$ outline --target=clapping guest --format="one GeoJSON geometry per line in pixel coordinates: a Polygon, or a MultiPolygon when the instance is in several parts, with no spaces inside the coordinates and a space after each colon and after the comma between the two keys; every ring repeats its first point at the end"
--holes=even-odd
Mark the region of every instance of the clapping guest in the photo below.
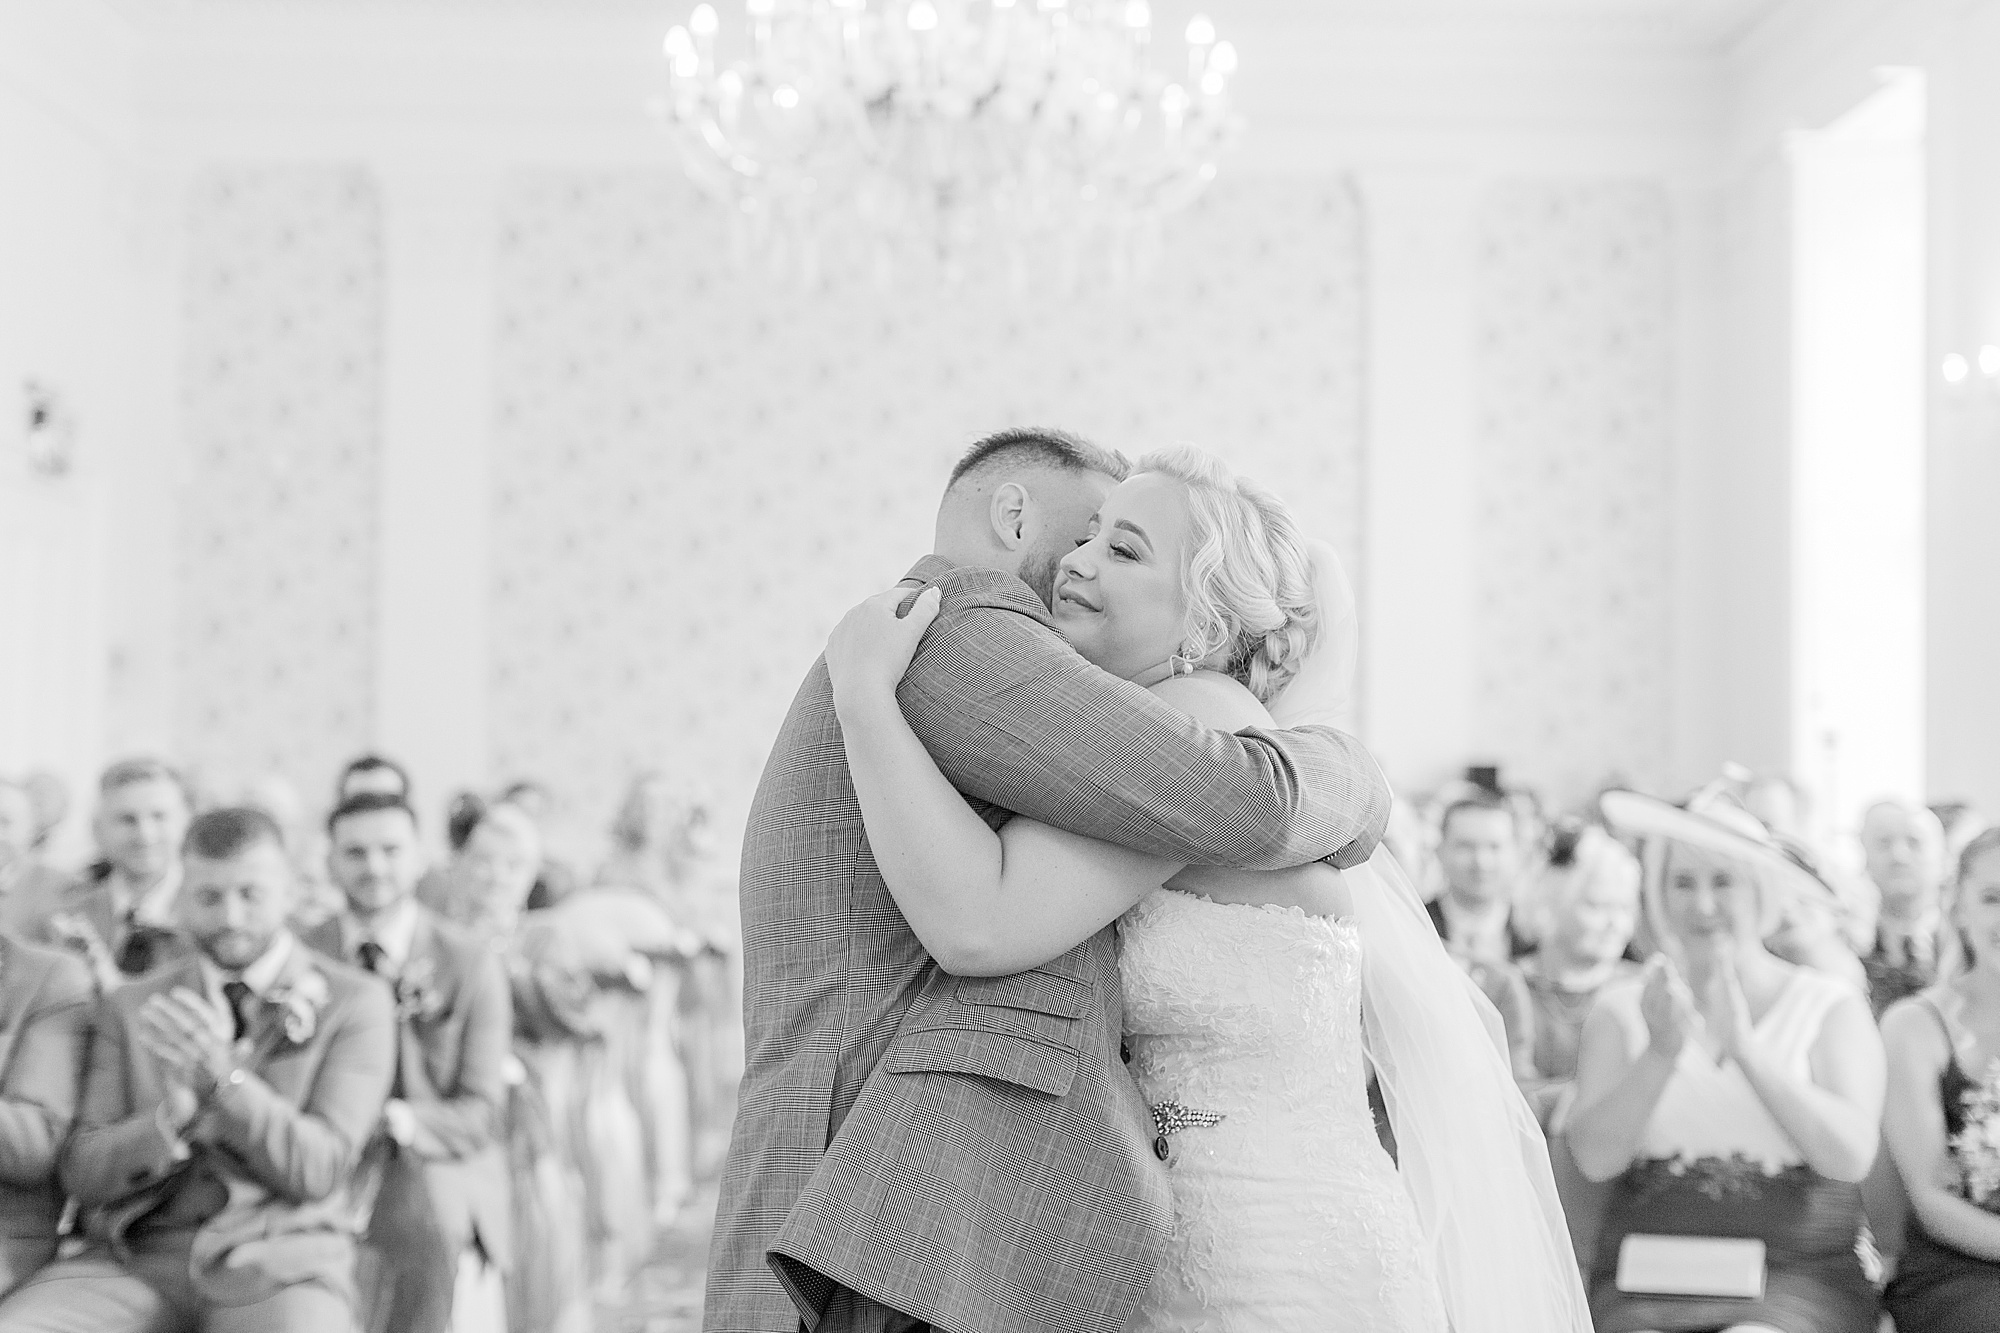
{"type": "Polygon", "coordinates": [[[0,1296],[46,1265],[56,1251],[64,1194],[57,1180],[57,1155],[69,1133],[79,1100],[93,986],[85,966],[71,954],[28,944],[0,933],[0,1296]]]}
{"type": "Polygon", "coordinates": [[[363,1236],[363,1328],[372,1333],[441,1333],[452,1325],[455,1288],[468,1253],[480,1280],[498,1285],[510,1231],[506,1163],[497,1143],[513,1029],[506,976],[498,958],[472,935],[420,906],[413,895],[424,865],[415,812],[397,795],[364,793],[346,798],[328,817],[328,872],[344,897],[345,909],[305,936],[308,945],[390,982],[397,1001],[398,1055],[394,1086],[364,1160],[363,1175],[376,1189],[363,1236]]]}
{"type": "Polygon", "coordinates": [[[1909,1202],[1903,1253],[1884,1299],[1900,1333],[1988,1333],[2000,1325],[2000,1151],[1992,1143],[2000,1128],[2000,829],[1978,834],[1962,851],[1951,915],[1964,966],[1933,987],[1897,1003],[1883,1016],[1882,1031],[1891,1056],[1885,1139],[1909,1202]]]}
{"type": "Polygon", "coordinates": [[[0,1331],[126,1333],[197,1329],[219,1333],[347,1333],[353,1322],[352,1175],[360,1150],[380,1116],[394,1074],[394,1012],[382,982],[305,950],[286,928],[294,884],[278,830],[261,812],[225,808],[200,815],[188,828],[178,917],[196,951],[106,995],[95,1018],[79,1123],[62,1155],[62,1180],[82,1207],[87,1250],[49,1266],[0,1304],[0,1331]]]}
{"type": "Polygon", "coordinates": [[[1878,1302],[1855,1250],[1862,1222],[1859,1185],[1877,1153],[1885,1060],[1872,1017],[1858,992],[1840,980],[1776,957],[1764,946],[1798,868],[1770,846],[1711,818],[1631,793],[1612,792],[1599,802],[1613,832],[1645,838],[1661,850],[1643,886],[1644,908],[1662,950],[1639,979],[1607,986],[1584,1027],[1567,1142],[1586,1177],[1615,1181],[1593,1267],[1592,1308],[1598,1332],[1770,1329],[1783,1333],[1874,1333],[1878,1302]],[[1619,1291],[1615,1275],[1624,1238],[1640,1233],[1758,1239],[1765,1245],[1765,1284],[1762,1299],[1656,1297],[1619,1291]]]}
{"type": "Polygon", "coordinates": [[[1867,877],[1877,900],[1872,946],[1863,958],[1871,1004],[1878,1017],[1896,1002],[1924,989],[1936,979],[1942,920],[1943,829],[1934,814],[1913,802],[1892,799],[1874,803],[1865,814],[1860,834],[1867,877]]]}
{"type": "Polygon", "coordinates": [[[1539,1118],[1547,1129],[1572,1086],[1583,1027],[1599,993],[1608,985],[1637,975],[1638,965],[1625,959],[1639,913],[1640,868],[1636,859],[1605,832],[1591,825],[1557,828],[1548,860],[1526,894],[1532,912],[1539,917],[1540,948],[1520,965],[1535,1009],[1534,1079],[1528,1086],[1539,1118]]]}
{"type": "Polygon", "coordinates": [[[19,906],[13,918],[28,935],[75,950],[84,957],[101,989],[107,990],[164,962],[186,956],[188,947],[178,928],[176,906],[182,878],[180,844],[190,819],[191,803],[180,774],[160,760],[144,758],[113,763],[100,778],[98,808],[92,825],[102,859],[51,896],[19,906]]]}

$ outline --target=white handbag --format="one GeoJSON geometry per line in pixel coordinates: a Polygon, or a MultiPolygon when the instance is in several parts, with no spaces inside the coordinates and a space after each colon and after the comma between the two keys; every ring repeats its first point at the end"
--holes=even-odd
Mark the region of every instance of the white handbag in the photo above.
{"type": "Polygon", "coordinates": [[[1764,1295],[1767,1247],[1758,1239],[1628,1234],[1621,1244],[1614,1284],[1621,1293],[1650,1295],[1758,1299],[1764,1295]]]}

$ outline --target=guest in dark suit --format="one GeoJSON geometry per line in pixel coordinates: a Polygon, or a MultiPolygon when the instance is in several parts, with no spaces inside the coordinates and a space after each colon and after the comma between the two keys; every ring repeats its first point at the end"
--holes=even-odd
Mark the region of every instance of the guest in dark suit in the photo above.
{"type": "Polygon", "coordinates": [[[57,1157],[77,1113],[93,989],[85,965],[67,953],[27,944],[0,933],[0,1295],[48,1264],[55,1254],[64,1195],[57,1179],[57,1157]]]}
{"type": "Polygon", "coordinates": [[[1532,952],[1534,942],[1515,920],[1513,900],[1521,869],[1520,844],[1513,814],[1496,799],[1473,797],[1456,801],[1445,810],[1441,823],[1438,859],[1445,877],[1445,890],[1428,905],[1432,921],[1453,951],[1465,957],[1506,963],[1532,952]]]}
{"type": "Polygon", "coordinates": [[[189,953],[177,925],[175,906],[182,882],[181,841],[190,817],[190,802],[182,776],[161,760],[141,758],[120,761],[106,769],[99,782],[99,804],[93,827],[102,858],[78,877],[53,890],[27,894],[6,903],[6,923],[27,938],[72,949],[84,958],[101,990],[189,953]]]}
{"type": "Polygon", "coordinates": [[[506,1097],[504,1070],[511,1051],[512,1020],[507,979],[498,957],[467,932],[418,905],[413,892],[425,869],[415,814],[399,796],[368,793],[347,797],[329,817],[329,873],[346,898],[347,910],[305,935],[312,947],[390,980],[397,995],[399,1045],[395,1084],[369,1151],[364,1176],[380,1183],[363,1238],[363,1326],[372,1333],[442,1333],[450,1324],[460,1259],[472,1248],[496,1284],[507,1252],[509,1209],[506,1163],[495,1136],[506,1097]]]}
{"type": "Polygon", "coordinates": [[[44,1269],[0,1304],[0,1331],[26,1333],[346,1333],[353,1326],[354,1203],[348,1188],[362,1146],[380,1117],[394,1075],[394,1003],[383,982],[305,950],[285,927],[295,890],[280,831],[259,811],[223,808],[194,819],[186,836],[178,920],[196,951],[108,994],[98,1005],[79,1121],[61,1160],[61,1179],[82,1208],[86,1251],[44,1269]]]}
{"type": "Polygon", "coordinates": [[[1873,804],[1865,814],[1860,834],[1868,879],[1879,904],[1871,946],[1861,960],[1866,976],[1871,1006],[1878,1019],[1896,1002],[1917,994],[1937,980],[1942,925],[1943,828],[1934,814],[1911,801],[1886,800],[1873,804]]]}

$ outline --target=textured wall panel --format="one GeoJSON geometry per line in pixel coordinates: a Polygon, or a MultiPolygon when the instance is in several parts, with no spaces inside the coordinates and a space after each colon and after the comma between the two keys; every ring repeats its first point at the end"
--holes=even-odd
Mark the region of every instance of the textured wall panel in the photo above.
{"type": "Polygon", "coordinates": [[[882,287],[869,277],[834,275],[811,292],[739,275],[728,265],[725,220],[673,175],[546,174],[519,177],[502,199],[494,511],[494,753],[502,771],[545,774],[584,812],[608,810],[628,772],[656,765],[709,788],[730,811],[742,809],[793,688],[848,605],[895,580],[929,544],[935,503],[952,460],[977,435],[1010,423],[1068,426],[1132,453],[1177,440],[1209,446],[1281,492],[1353,559],[1359,545],[1360,229],[1352,194],[1337,181],[1229,181],[1175,227],[1157,277],[1141,289],[1077,299],[882,287]]]}
{"type": "Polygon", "coordinates": [[[1661,188],[1645,184],[1512,182],[1494,188],[1482,203],[1477,256],[1480,718],[1476,748],[1569,798],[1614,772],[1645,783],[1661,780],[1667,771],[1670,730],[1670,452],[1672,433],[1672,269],[1668,203],[1661,188]]]}
{"type": "Polygon", "coordinates": [[[216,781],[231,782],[276,771],[317,798],[338,763],[366,743],[372,717],[383,285],[381,220],[378,193],[365,173],[338,166],[219,169],[202,177],[195,188],[189,226],[184,397],[188,459],[182,514],[177,735],[182,755],[216,781]]]}

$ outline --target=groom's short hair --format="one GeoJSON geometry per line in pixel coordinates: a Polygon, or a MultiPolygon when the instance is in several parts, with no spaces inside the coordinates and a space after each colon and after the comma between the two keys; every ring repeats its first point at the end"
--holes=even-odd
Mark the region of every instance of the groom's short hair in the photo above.
{"type": "Polygon", "coordinates": [[[946,489],[954,487],[967,477],[979,478],[1003,470],[1036,465],[1062,471],[1099,473],[1120,481],[1126,478],[1131,466],[1121,453],[1102,448],[1073,433],[1054,428],[1024,427],[1001,430],[976,441],[963,455],[951,473],[946,489]]]}

